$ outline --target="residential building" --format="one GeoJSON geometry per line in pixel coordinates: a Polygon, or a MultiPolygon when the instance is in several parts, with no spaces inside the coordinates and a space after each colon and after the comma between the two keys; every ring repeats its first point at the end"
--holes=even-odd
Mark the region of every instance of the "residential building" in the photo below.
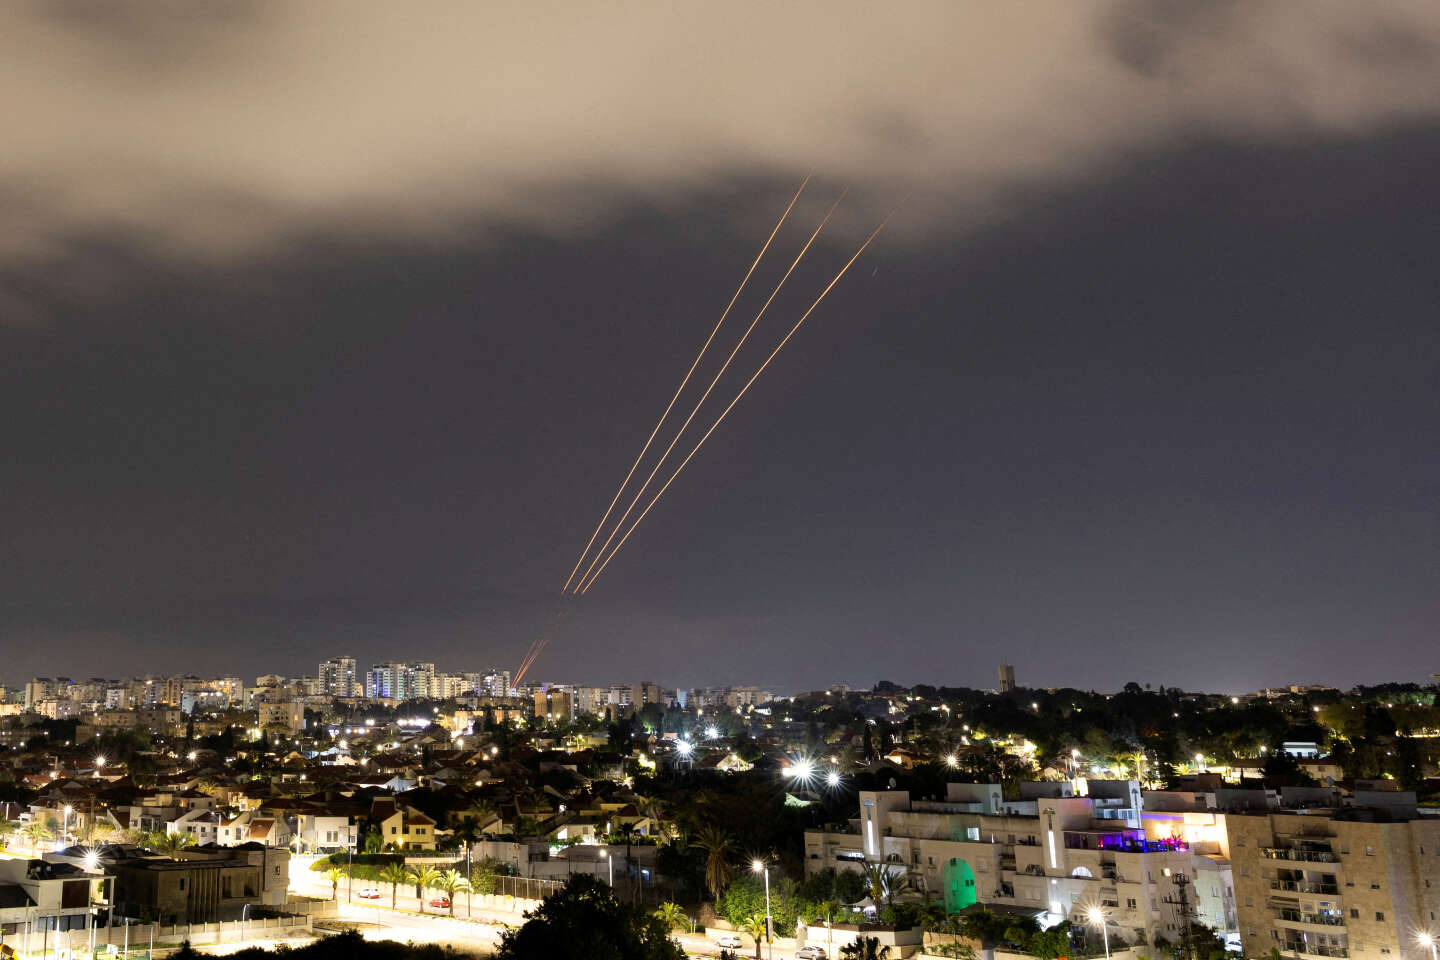
{"type": "Polygon", "coordinates": [[[435,850],[435,821],[414,808],[387,797],[377,797],[372,801],[371,822],[378,825],[384,844],[397,850],[435,850]]]}
{"type": "Polygon", "coordinates": [[[1429,954],[1416,946],[1416,932],[1440,931],[1440,818],[1419,816],[1412,793],[1356,791],[1354,806],[1324,808],[1308,807],[1227,816],[1241,938],[1246,956],[1267,956],[1272,948],[1301,957],[1352,957],[1361,960],[1400,960],[1429,954]]]}
{"type": "Polygon", "coordinates": [[[1220,906],[1208,910],[1223,920],[1226,892],[1218,888],[1227,878],[1221,845],[1211,840],[1187,841],[1184,820],[1168,815],[1147,819],[1137,782],[1091,782],[1092,796],[1072,796],[1069,783],[1021,784],[1021,799],[1004,801],[1000,784],[948,784],[945,801],[914,801],[906,791],[861,791],[859,814],[846,828],[805,832],[807,874],[830,868],[859,871],[867,864],[884,864],[900,874],[906,887],[942,899],[951,913],[978,903],[1010,912],[1030,912],[1047,925],[1067,920],[1083,925],[1090,907],[1101,907],[1109,917],[1112,941],[1153,942],[1157,936],[1174,941],[1185,930],[1182,914],[1196,915],[1193,904],[1197,870],[1220,906]]]}
{"type": "Polygon", "coordinates": [[[1003,694],[1016,691],[1015,669],[1013,665],[1005,664],[999,665],[999,692],[1003,694]]]}
{"type": "Polygon", "coordinates": [[[40,860],[4,859],[0,861],[0,939],[11,946],[29,921],[37,932],[46,927],[53,931],[84,930],[94,903],[107,900],[105,890],[110,880],[109,871],[95,873],[87,872],[71,863],[40,860]]]}
{"type": "Polygon", "coordinates": [[[301,700],[287,699],[275,702],[261,701],[257,703],[258,726],[263,731],[278,730],[290,734],[297,734],[304,729],[304,708],[301,700]]]}
{"type": "Polygon", "coordinates": [[[556,721],[572,721],[576,714],[575,696],[572,690],[559,686],[536,692],[534,696],[535,717],[556,721]]]}
{"type": "Polygon", "coordinates": [[[331,697],[349,697],[353,695],[357,676],[355,658],[348,656],[340,656],[321,662],[317,672],[321,693],[331,697]]]}

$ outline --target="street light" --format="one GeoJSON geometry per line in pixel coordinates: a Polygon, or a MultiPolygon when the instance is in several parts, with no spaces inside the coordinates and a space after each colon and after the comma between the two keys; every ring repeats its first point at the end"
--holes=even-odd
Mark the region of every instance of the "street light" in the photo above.
{"type": "Polygon", "coordinates": [[[613,861],[608,850],[600,851],[600,857],[607,862],[608,883],[613,891],[613,861]]]}
{"type": "Polygon", "coordinates": [[[62,829],[62,845],[67,844],[69,835],[68,830],[68,820],[72,812],[72,808],[69,804],[63,807],[64,817],[62,829]]]}
{"type": "Polygon", "coordinates": [[[771,931],[772,924],[771,917],[770,895],[768,877],[768,866],[761,860],[757,859],[752,862],[752,870],[757,873],[763,873],[765,886],[766,910],[765,922],[766,930],[767,953],[770,959],[773,960],[773,939],[771,931]]]}
{"type": "Polygon", "coordinates": [[[1108,929],[1103,911],[1097,906],[1091,906],[1087,912],[1087,918],[1090,924],[1101,927],[1106,959],[1110,958],[1110,949],[1108,943],[1108,929]]]}
{"type": "Polygon", "coordinates": [[[1428,948],[1432,956],[1432,960],[1437,960],[1437,941],[1435,937],[1427,931],[1417,934],[1416,939],[1422,948],[1428,948]]]}

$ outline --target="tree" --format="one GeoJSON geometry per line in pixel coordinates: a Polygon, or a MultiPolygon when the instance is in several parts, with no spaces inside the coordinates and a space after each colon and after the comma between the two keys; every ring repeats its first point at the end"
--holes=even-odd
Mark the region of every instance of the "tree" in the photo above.
{"type": "Polygon", "coordinates": [[[375,828],[371,828],[365,835],[362,848],[364,854],[377,854],[383,851],[384,841],[381,832],[375,828]]]}
{"type": "Polygon", "coordinates": [[[324,875],[332,884],[332,900],[338,900],[338,885],[341,879],[346,876],[346,872],[344,868],[339,866],[331,866],[324,871],[324,875]]]}
{"type": "Polygon", "coordinates": [[[16,822],[8,820],[0,819],[0,847],[4,846],[9,837],[18,831],[19,827],[16,822]]]}
{"type": "Polygon", "coordinates": [[[888,904],[892,904],[898,891],[904,873],[898,868],[879,863],[867,864],[863,871],[872,899],[882,899],[888,904]]]}
{"type": "Polygon", "coordinates": [[[578,875],[526,916],[530,919],[521,928],[505,932],[496,960],[684,960],[686,954],[671,938],[662,920],[643,910],[619,903],[604,884],[588,876],[578,875]]]}
{"type": "Polygon", "coordinates": [[[733,848],[733,841],[730,835],[721,829],[712,825],[705,825],[698,833],[691,845],[707,851],[707,858],[705,868],[705,883],[717,901],[730,882],[733,875],[732,868],[728,858],[733,848]]]}
{"type": "Polygon", "coordinates": [[[398,896],[398,886],[408,881],[410,875],[402,863],[389,863],[380,871],[379,880],[392,886],[392,909],[396,908],[398,896]]]}
{"type": "Polygon", "coordinates": [[[766,916],[762,913],[755,913],[744,919],[738,926],[740,931],[752,937],[755,942],[755,960],[760,960],[761,954],[761,946],[766,933],[766,916]]]}
{"type": "Polygon", "coordinates": [[[180,833],[172,833],[162,830],[157,830],[146,834],[143,845],[153,852],[177,861],[179,851],[186,847],[195,845],[196,841],[192,835],[180,833]]]}
{"type": "Polygon", "coordinates": [[[877,937],[868,937],[862,936],[841,949],[839,956],[845,960],[886,960],[890,955],[890,946],[881,946],[877,937]]]}
{"type": "Polygon", "coordinates": [[[422,866],[411,869],[409,873],[409,880],[416,885],[416,896],[419,900],[421,913],[425,913],[425,890],[429,888],[434,887],[441,875],[439,871],[429,866],[422,866]]]}
{"type": "Polygon", "coordinates": [[[51,838],[53,834],[49,826],[41,820],[32,819],[20,829],[20,833],[28,839],[32,847],[38,846],[42,842],[51,838]]]}
{"type": "Polygon", "coordinates": [[[688,916],[685,911],[679,904],[672,902],[664,902],[654,912],[655,916],[666,924],[666,929],[673,930],[679,928],[690,929],[691,925],[688,916]]]}
{"type": "Polygon", "coordinates": [[[432,883],[432,887],[445,893],[449,902],[449,916],[454,917],[454,898],[457,893],[469,891],[470,887],[468,879],[457,871],[452,869],[440,873],[432,883]]]}

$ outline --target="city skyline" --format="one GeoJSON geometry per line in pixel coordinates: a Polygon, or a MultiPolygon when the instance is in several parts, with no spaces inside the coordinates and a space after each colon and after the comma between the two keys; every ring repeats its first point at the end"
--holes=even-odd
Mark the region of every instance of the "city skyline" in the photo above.
{"type": "Polygon", "coordinates": [[[985,14],[938,3],[899,18],[862,6],[824,21],[787,9],[762,31],[733,10],[638,18],[629,30],[579,10],[567,26],[522,9],[400,20],[317,4],[287,14],[264,3],[113,18],[85,5],[0,11],[0,81],[26,92],[0,172],[17,211],[0,230],[0,632],[6,676],[117,674],[178,659],[210,675],[352,651],[358,661],[486,662],[517,672],[537,636],[552,635],[536,676],[654,676],[673,684],[943,682],[988,688],[1002,659],[1032,685],[1114,689],[1129,680],[1233,692],[1296,682],[1349,684],[1433,675],[1440,556],[1436,235],[1440,13],[1422,3],[1322,4],[1307,18],[1237,8],[1096,0],[1057,12],[985,14]],[[700,452],[590,593],[562,600],[560,585],[650,428],[773,224],[807,173],[811,181],[730,322],[741,330],[834,200],[845,199],[736,367],[742,381],[891,208],[897,215],[700,452]]]}

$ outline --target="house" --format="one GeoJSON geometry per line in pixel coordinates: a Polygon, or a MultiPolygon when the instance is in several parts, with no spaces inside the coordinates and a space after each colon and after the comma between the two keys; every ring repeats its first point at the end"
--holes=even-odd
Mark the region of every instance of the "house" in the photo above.
{"type": "Polygon", "coordinates": [[[221,815],[214,810],[197,808],[189,811],[167,824],[165,828],[167,833],[184,835],[190,837],[196,845],[219,843],[219,829],[223,822],[221,815]]]}
{"type": "Polygon", "coordinates": [[[246,843],[256,843],[270,847],[287,847],[291,841],[292,833],[290,826],[283,817],[264,815],[257,811],[244,811],[232,820],[221,824],[218,831],[218,843],[223,846],[236,846],[246,843]]]}
{"type": "Polygon", "coordinates": [[[434,850],[436,846],[436,821],[412,807],[398,802],[393,798],[376,797],[372,802],[370,819],[379,828],[385,847],[400,850],[434,850]]]}
{"type": "Polygon", "coordinates": [[[21,931],[27,921],[45,920],[57,931],[85,929],[93,903],[106,901],[105,889],[112,877],[107,872],[89,872],[72,864],[30,860],[0,860],[0,932],[6,942],[13,942],[12,937],[21,931]]]}

